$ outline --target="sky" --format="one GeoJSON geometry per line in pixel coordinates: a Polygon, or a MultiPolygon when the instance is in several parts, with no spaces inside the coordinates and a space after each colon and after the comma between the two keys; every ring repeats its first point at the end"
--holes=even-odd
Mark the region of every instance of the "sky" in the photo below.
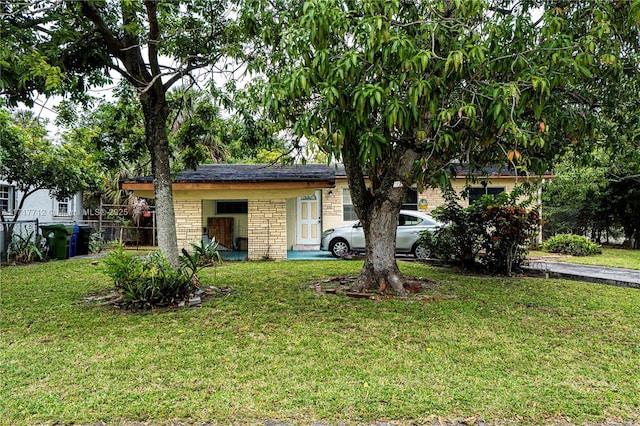
{"type": "MultiPolygon", "coordinates": [[[[61,96],[48,97],[41,95],[36,98],[34,106],[31,109],[22,104],[19,109],[30,109],[36,116],[48,121],[46,126],[50,139],[56,143],[60,143],[63,129],[57,126],[55,122],[57,115],[55,108],[64,98],[61,96]]],[[[91,96],[100,99],[110,102],[115,100],[113,92],[123,78],[119,73],[113,71],[110,75],[112,83],[108,85],[100,87],[93,87],[88,91],[91,96]]],[[[241,69],[234,73],[237,86],[241,88],[246,84],[249,79],[243,77],[244,69],[241,69]]],[[[224,73],[214,73],[214,79],[218,87],[222,87],[226,84],[228,80],[224,73]]],[[[196,80],[204,81],[209,79],[210,72],[203,70],[200,74],[195,75],[196,80]]],[[[169,57],[160,57],[161,65],[175,66],[169,57]]],[[[146,48],[142,50],[144,57],[146,48]]]]}

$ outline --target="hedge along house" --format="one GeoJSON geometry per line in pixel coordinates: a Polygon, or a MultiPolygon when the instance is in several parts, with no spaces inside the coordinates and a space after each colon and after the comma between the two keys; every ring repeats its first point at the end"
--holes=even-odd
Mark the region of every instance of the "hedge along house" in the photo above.
{"type": "MultiPolygon", "coordinates": [[[[319,250],[322,230],[354,223],[357,219],[350,195],[346,174],[342,165],[319,165],[315,164],[286,166],[272,165],[208,164],[199,166],[195,171],[183,171],[174,178],[173,189],[177,233],[180,247],[188,247],[191,242],[215,238],[223,248],[247,253],[247,258],[253,260],[268,258],[280,260],[286,259],[288,250],[319,250]]],[[[470,203],[485,194],[496,195],[504,191],[509,192],[520,183],[537,178],[551,178],[551,175],[530,177],[516,175],[511,169],[491,167],[475,174],[478,183],[468,183],[468,169],[461,166],[452,182],[453,189],[460,195],[468,185],[470,203]]],[[[433,187],[421,192],[410,187],[402,209],[430,212],[445,201],[441,191],[433,187]]],[[[138,197],[153,198],[153,186],[151,176],[124,181],[121,188],[134,191],[138,197]]]]}
{"type": "MultiPolygon", "coordinates": [[[[248,259],[255,260],[267,258],[279,260],[287,259],[287,249],[318,249],[322,228],[321,191],[335,187],[335,167],[324,165],[294,165],[288,166],[270,165],[205,164],[192,171],[178,173],[173,182],[173,192],[177,234],[179,247],[188,247],[191,242],[216,238],[222,249],[246,251],[248,259]]],[[[143,177],[122,182],[122,190],[132,190],[138,197],[153,198],[152,177],[143,177]]]]}

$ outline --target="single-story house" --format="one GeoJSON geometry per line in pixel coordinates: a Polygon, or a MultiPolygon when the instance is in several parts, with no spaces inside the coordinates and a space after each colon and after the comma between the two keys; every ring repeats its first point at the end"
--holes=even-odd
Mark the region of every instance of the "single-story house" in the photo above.
{"type": "MultiPolygon", "coordinates": [[[[207,164],[199,166],[196,170],[178,173],[174,180],[173,191],[177,233],[180,247],[188,247],[190,243],[202,239],[215,238],[224,249],[247,251],[247,259],[287,259],[287,250],[315,250],[319,249],[321,233],[324,229],[354,223],[357,219],[353,207],[343,166],[314,164],[282,166],[278,165],[207,164]]],[[[472,185],[471,200],[483,194],[494,194],[512,189],[526,178],[521,176],[517,177],[505,169],[491,168],[486,173],[487,185],[480,184],[472,185]]],[[[430,211],[444,202],[441,192],[434,188],[419,193],[414,189],[410,189],[403,209],[430,211]]],[[[137,197],[154,198],[152,177],[142,177],[124,181],[121,186],[125,190],[132,190],[137,197]]],[[[460,174],[452,183],[455,190],[462,191],[466,184],[466,171],[461,169],[460,174]]]]}

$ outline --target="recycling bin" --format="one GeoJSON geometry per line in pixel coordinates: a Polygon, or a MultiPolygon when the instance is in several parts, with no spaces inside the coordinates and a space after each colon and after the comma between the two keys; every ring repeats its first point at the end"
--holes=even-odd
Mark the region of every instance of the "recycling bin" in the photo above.
{"type": "Polygon", "coordinates": [[[49,257],[52,258],[62,260],[69,259],[71,239],[74,233],[74,225],[54,224],[49,225],[40,225],[44,237],[47,239],[49,246],[49,257]]]}
{"type": "Polygon", "coordinates": [[[90,239],[91,235],[93,232],[93,227],[86,225],[79,225],[79,230],[77,238],[76,247],[76,255],[89,255],[90,239]]]}
{"type": "Polygon", "coordinates": [[[73,232],[70,239],[69,250],[69,257],[74,257],[76,256],[79,228],[76,224],[73,227],[73,232]]]}

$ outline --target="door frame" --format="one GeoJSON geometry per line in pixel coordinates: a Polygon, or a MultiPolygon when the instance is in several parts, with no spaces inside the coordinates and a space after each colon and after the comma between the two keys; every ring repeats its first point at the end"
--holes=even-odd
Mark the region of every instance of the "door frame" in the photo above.
{"type": "Polygon", "coordinates": [[[322,228],[321,226],[322,210],[322,190],[316,190],[314,194],[310,194],[307,196],[296,197],[296,245],[320,245],[322,228]],[[312,204],[309,200],[304,200],[310,195],[315,195],[316,199],[316,211],[314,216],[318,219],[307,219],[306,224],[317,227],[316,238],[302,239],[302,227],[304,220],[302,218],[302,203],[306,203],[310,208],[312,204]]]}

